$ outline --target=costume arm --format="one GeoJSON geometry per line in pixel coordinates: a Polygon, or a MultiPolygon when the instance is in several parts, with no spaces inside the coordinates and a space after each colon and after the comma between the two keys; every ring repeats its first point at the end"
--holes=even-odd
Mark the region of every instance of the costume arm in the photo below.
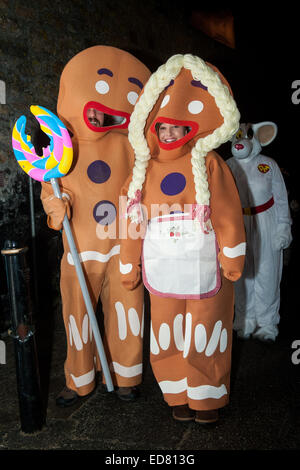
{"type": "Polygon", "coordinates": [[[274,160],[272,167],[273,174],[272,183],[272,190],[274,201],[277,221],[276,228],[275,238],[274,239],[275,249],[283,249],[288,247],[292,240],[291,229],[292,220],[291,219],[288,201],[288,197],[284,179],[280,170],[276,162],[274,160]]]}
{"type": "Polygon", "coordinates": [[[235,281],[239,279],[243,271],[246,243],[244,224],[240,199],[232,174],[229,168],[223,160],[216,153],[212,152],[207,158],[207,168],[209,187],[211,196],[210,200],[211,214],[211,221],[216,234],[218,244],[220,250],[219,255],[219,259],[224,276],[231,281],[235,281]]]}
{"type": "MultiPolygon", "coordinates": [[[[138,286],[141,280],[141,262],[142,240],[141,238],[131,239],[130,235],[125,238],[121,240],[120,263],[120,267],[121,279],[122,283],[126,289],[131,290],[138,286]]],[[[140,227],[136,224],[128,222],[127,227],[127,233],[129,233],[131,228],[135,231],[139,231],[140,227]]]]}
{"type": "Polygon", "coordinates": [[[59,230],[62,228],[63,220],[66,213],[69,219],[71,218],[72,193],[64,188],[61,187],[62,199],[55,197],[53,193],[53,189],[50,183],[43,182],[41,183],[42,187],[40,198],[45,212],[47,215],[47,223],[49,227],[55,230],[59,230]]]}
{"type": "MultiPolygon", "coordinates": [[[[143,225],[132,222],[130,218],[126,218],[126,202],[122,208],[122,212],[121,216],[123,221],[122,226],[120,256],[120,265],[121,281],[125,288],[129,290],[132,290],[140,284],[141,280],[141,258],[143,238],[143,225]]],[[[125,186],[122,190],[122,196],[125,201],[127,200],[127,187],[125,186]]]]}

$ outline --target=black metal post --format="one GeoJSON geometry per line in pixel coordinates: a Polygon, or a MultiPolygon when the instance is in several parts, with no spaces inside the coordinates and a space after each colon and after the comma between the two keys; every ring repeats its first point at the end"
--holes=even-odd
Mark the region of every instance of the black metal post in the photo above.
{"type": "Polygon", "coordinates": [[[25,247],[19,248],[15,242],[11,241],[6,241],[4,247],[1,252],[5,260],[5,264],[10,305],[12,336],[14,340],[18,394],[21,426],[21,430],[25,433],[32,433],[41,429],[43,424],[43,417],[41,391],[34,330],[32,310],[30,275],[30,270],[27,263],[26,254],[29,248],[25,247]]]}

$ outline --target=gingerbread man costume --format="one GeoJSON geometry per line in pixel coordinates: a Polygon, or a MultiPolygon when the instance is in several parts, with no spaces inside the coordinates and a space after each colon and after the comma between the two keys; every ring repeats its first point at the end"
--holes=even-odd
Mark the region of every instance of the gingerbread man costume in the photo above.
{"type": "MultiPolygon", "coordinates": [[[[119,200],[120,190],[133,167],[134,157],[127,136],[130,116],[137,98],[150,73],[142,63],[130,54],[117,48],[105,46],[94,46],[81,52],[71,59],[62,72],[58,101],[58,115],[73,135],[74,161],[70,172],[60,183],[78,251],[87,280],[92,302],[95,308],[100,297],[103,311],[105,332],[103,340],[114,386],[129,387],[140,384],[142,373],[143,299],[142,285],[130,293],[120,283],[119,266],[120,241],[119,236],[119,200]],[[104,114],[104,122],[100,126],[88,118],[91,109],[104,114]]],[[[67,357],[65,363],[66,386],[81,396],[91,393],[95,386],[95,371],[100,369],[100,363],[90,329],[89,321],[72,258],[69,252],[67,241],[63,232],[64,252],[61,263],[61,289],[63,312],[67,338],[67,357]]],[[[65,207],[54,197],[48,184],[43,184],[41,198],[48,217],[48,223],[51,228],[60,229],[65,207]]]]}
{"type": "Polygon", "coordinates": [[[121,242],[121,263],[127,266],[127,273],[122,275],[124,285],[133,291],[138,284],[141,270],[144,284],[150,292],[151,308],[151,362],[154,373],[166,401],[172,407],[187,405],[192,410],[215,410],[222,407],[228,402],[230,379],[232,328],[234,300],[233,284],[242,274],[245,250],[245,235],[240,200],[231,172],[218,154],[212,150],[232,137],[238,126],[239,114],[227,83],[223,76],[212,66],[192,55],[177,55],[172,57],[150,77],[135,107],[129,128],[129,139],[135,151],[136,159],[133,173],[122,191],[128,196],[128,236],[121,242]],[[164,143],[158,140],[156,125],[162,122],[186,127],[190,131],[176,142],[164,143]]]}

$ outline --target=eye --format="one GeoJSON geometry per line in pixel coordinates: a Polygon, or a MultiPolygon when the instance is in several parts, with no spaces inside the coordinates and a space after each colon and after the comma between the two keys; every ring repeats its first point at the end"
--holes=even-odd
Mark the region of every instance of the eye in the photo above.
{"type": "Polygon", "coordinates": [[[243,135],[243,133],[241,129],[239,129],[235,136],[236,139],[240,139],[243,135]]]}
{"type": "Polygon", "coordinates": [[[191,101],[188,106],[188,111],[192,114],[198,114],[203,110],[204,106],[202,102],[197,100],[193,100],[195,101],[191,101]]]}
{"type": "Polygon", "coordinates": [[[168,103],[170,99],[170,95],[166,95],[163,99],[163,100],[160,107],[161,108],[165,107],[168,103]]]}
{"type": "Polygon", "coordinates": [[[250,127],[247,132],[247,137],[250,139],[252,139],[254,135],[254,131],[253,131],[252,127],[250,127]]]}
{"type": "Polygon", "coordinates": [[[133,105],[135,105],[138,98],[138,94],[137,93],[132,91],[131,93],[130,91],[127,95],[128,102],[133,105]]]}
{"type": "Polygon", "coordinates": [[[109,89],[110,89],[108,84],[107,82],[103,80],[100,80],[96,82],[95,87],[97,92],[101,94],[105,94],[108,93],[109,89]]]}

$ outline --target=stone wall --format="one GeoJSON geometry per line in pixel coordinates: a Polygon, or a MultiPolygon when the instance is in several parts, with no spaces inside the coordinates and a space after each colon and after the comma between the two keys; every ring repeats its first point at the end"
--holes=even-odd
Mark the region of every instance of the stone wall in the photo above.
{"type": "MultiPolygon", "coordinates": [[[[230,62],[234,53],[228,48],[210,39],[191,27],[186,9],[182,2],[163,2],[156,0],[146,0],[148,2],[111,0],[107,1],[85,0],[75,0],[67,2],[56,0],[32,0],[25,2],[18,0],[0,0],[0,79],[6,84],[6,103],[0,106],[0,246],[6,237],[25,239],[30,238],[29,184],[27,175],[24,174],[15,161],[11,146],[11,132],[16,119],[24,113],[27,117],[27,133],[36,128],[34,119],[29,110],[30,104],[39,104],[55,112],[60,75],[64,66],[75,54],[88,47],[99,44],[115,46],[130,52],[141,60],[153,71],[170,56],[176,53],[194,53],[214,63],[218,62],[218,56],[224,63],[224,52],[230,62]]],[[[45,230],[45,220],[39,199],[39,183],[34,182],[35,214],[37,230],[45,230]]]]}

